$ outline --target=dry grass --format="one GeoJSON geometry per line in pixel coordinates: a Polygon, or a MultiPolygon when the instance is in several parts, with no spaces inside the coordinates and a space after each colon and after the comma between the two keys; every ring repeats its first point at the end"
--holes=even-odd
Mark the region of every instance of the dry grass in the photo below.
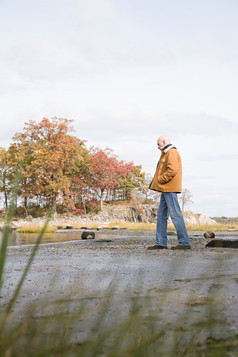
{"type": "MultiPolygon", "coordinates": [[[[42,230],[43,225],[39,224],[28,224],[22,227],[17,229],[16,231],[17,233],[26,234],[36,233],[40,233],[42,230]]],[[[45,233],[52,233],[58,228],[54,225],[48,225],[46,229],[45,233]]]]}
{"type": "MultiPolygon", "coordinates": [[[[117,229],[140,230],[156,230],[156,223],[131,222],[127,222],[115,220],[108,223],[102,224],[95,222],[71,222],[67,225],[71,225],[75,229],[80,229],[83,227],[87,227],[91,229],[95,229],[101,228],[110,229],[116,227],[117,229]]],[[[221,231],[234,230],[238,230],[238,224],[218,224],[216,225],[187,225],[187,230],[192,231],[199,231],[203,232],[210,231],[218,232],[221,231]]],[[[42,224],[35,224],[31,223],[17,229],[17,233],[25,234],[38,233],[42,230],[42,224]]],[[[51,224],[48,225],[46,233],[52,233],[57,230],[57,226],[61,226],[64,230],[67,226],[65,223],[51,224]]],[[[175,230],[174,224],[169,224],[168,227],[169,230],[175,230]]]]}
{"type": "MultiPolygon", "coordinates": [[[[151,223],[135,222],[137,223],[131,222],[126,222],[114,221],[106,225],[109,228],[116,227],[121,228],[125,228],[133,230],[152,230],[156,228],[156,223],[151,223]]],[[[187,229],[190,231],[226,231],[230,229],[236,230],[237,229],[238,231],[238,225],[232,224],[218,224],[216,225],[186,225],[187,229]]],[[[175,228],[173,224],[169,224],[168,227],[169,230],[175,230],[175,228]]]]}
{"type": "Polygon", "coordinates": [[[193,231],[226,231],[230,229],[238,230],[238,225],[230,224],[218,224],[216,225],[187,225],[187,229],[193,231]]]}
{"type": "Polygon", "coordinates": [[[121,228],[125,228],[135,230],[144,230],[155,229],[156,225],[155,223],[151,223],[135,222],[128,222],[112,221],[114,222],[110,222],[107,226],[108,226],[108,228],[116,227],[121,228]]]}
{"type": "MultiPolygon", "coordinates": [[[[109,229],[114,228],[123,229],[123,228],[135,230],[142,230],[155,229],[156,225],[155,223],[151,223],[135,222],[137,223],[131,222],[127,222],[115,220],[108,223],[88,222],[70,222],[69,226],[71,226],[75,229],[80,229],[83,227],[87,227],[91,229],[95,229],[95,230],[99,228],[104,229],[102,228],[109,229]]],[[[57,226],[62,226],[63,230],[66,226],[66,223],[58,223],[57,226]]]]}

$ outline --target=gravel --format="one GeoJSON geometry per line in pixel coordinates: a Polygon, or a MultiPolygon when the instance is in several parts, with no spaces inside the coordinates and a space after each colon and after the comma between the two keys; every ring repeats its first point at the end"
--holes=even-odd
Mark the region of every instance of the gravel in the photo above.
{"type": "MultiPolygon", "coordinates": [[[[25,281],[14,310],[21,310],[26,304],[43,300],[51,301],[57,296],[74,299],[78,301],[87,297],[94,297],[103,300],[112,282],[115,287],[114,295],[117,301],[125,308],[131,299],[136,298],[148,297],[148,312],[157,313],[161,299],[165,299],[163,322],[169,328],[172,318],[178,318],[180,314],[189,311],[190,317],[194,318],[204,312],[204,302],[209,295],[215,293],[219,316],[226,325],[226,331],[230,333],[236,331],[238,324],[238,263],[237,256],[238,250],[232,249],[213,248],[209,249],[204,246],[209,241],[201,236],[191,236],[191,243],[192,249],[188,251],[175,251],[170,249],[159,251],[148,251],[147,247],[154,244],[154,239],[151,235],[139,237],[136,232],[123,232],[128,237],[115,239],[115,235],[119,237],[121,233],[117,232],[110,239],[110,233],[100,236],[94,240],[82,240],[71,242],[41,245],[25,281]]],[[[1,306],[6,304],[14,290],[32,251],[32,245],[9,247],[5,271],[5,277],[0,300],[1,306]]],[[[169,247],[177,244],[176,236],[169,236],[169,247]]]]}

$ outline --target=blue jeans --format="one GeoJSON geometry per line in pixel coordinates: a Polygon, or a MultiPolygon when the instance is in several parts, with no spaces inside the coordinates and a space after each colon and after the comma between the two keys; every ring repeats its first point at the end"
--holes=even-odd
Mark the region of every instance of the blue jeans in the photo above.
{"type": "Polygon", "coordinates": [[[181,245],[190,245],[190,243],[187,231],[184,220],[178,201],[177,193],[169,192],[163,192],[161,196],[158,211],[157,217],[156,238],[156,245],[161,245],[167,247],[167,221],[169,216],[170,216],[175,227],[177,232],[178,244],[181,245]]]}

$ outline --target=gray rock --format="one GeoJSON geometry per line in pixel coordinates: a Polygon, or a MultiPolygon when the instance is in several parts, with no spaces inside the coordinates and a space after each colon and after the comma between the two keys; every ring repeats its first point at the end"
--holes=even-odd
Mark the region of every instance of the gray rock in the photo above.
{"type": "Polygon", "coordinates": [[[236,239],[226,240],[228,239],[215,239],[211,241],[204,247],[210,248],[208,247],[221,248],[238,248],[238,240],[236,239]]]}
{"type": "Polygon", "coordinates": [[[90,232],[84,231],[86,232],[82,232],[81,237],[83,239],[95,239],[95,233],[94,232],[90,232]]]}
{"type": "Polygon", "coordinates": [[[208,231],[204,233],[204,237],[207,238],[215,238],[215,233],[210,231],[208,231]]]}

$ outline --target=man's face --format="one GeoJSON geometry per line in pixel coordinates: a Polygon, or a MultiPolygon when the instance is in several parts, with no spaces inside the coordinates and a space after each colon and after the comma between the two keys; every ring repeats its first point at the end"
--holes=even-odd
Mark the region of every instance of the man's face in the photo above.
{"type": "Polygon", "coordinates": [[[164,146],[165,146],[164,141],[163,141],[159,139],[157,141],[158,149],[162,150],[164,146]]]}

